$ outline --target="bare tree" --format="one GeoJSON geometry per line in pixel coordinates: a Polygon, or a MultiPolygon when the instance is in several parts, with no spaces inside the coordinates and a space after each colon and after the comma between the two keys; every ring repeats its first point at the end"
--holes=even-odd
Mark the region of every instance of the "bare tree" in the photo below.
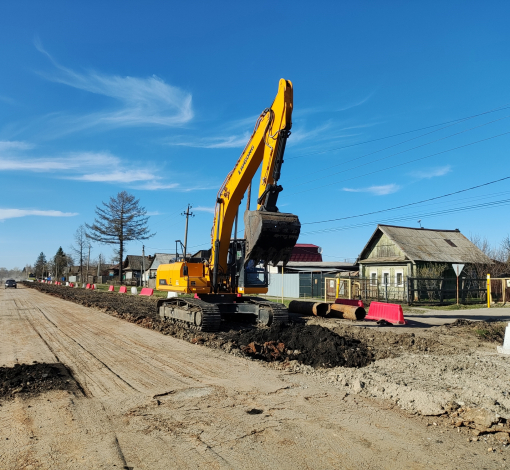
{"type": "Polygon", "coordinates": [[[74,244],[70,248],[78,261],[79,259],[80,269],[80,279],[83,280],[83,264],[85,253],[89,246],[90,242],[87,238],[87,233],[84,225],[80,225],[77,229],[74,235],[74,244]]]}
{"type": "Polygon", "coordinates": [[[144,207],[139,207],[139,200],[125,191],[121,191],[115,198],[111,196],[108,203],[102,202],[104,207],[100,207],[96,206],[96,219],[92,225],[85,224],[88,230],[87,237],[95,241],[106,244],[118,245],[119,261],[119,279],[122,283],[123,269],[122,263],[123,259],[124,249],[127,242],[135,240],[145,240],[151,238],[156,233],[150,233],[147,223],[148,219],[147,212],[144,207]]]}
{"type": "Polygon", "coordinates": [[[470,238],[471,242],[480,249],[484,256],[472,263],[471,268],[474,274],[480,279],[484,279],[488,273],[493,277],[499,277],[508,274],[510,267],[509,259],[510,249],[510,241],[507,236],[499,246],[491,245],[487,238],[476,235],[472,235],[470,238]]]}

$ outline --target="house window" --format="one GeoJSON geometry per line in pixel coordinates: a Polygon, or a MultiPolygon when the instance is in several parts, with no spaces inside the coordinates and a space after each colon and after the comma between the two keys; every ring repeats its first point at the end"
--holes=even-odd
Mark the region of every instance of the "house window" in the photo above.
{"type": "Polygon", "coordinates": [[[372,272],[370,278],[370,284],[373,286],[377,285],[377,272],[372,272]]]}
{"type": "Polygon", "coordinates": [[[383,284],[385,285],[389,285],[389,283],[390,273],[388,272],[383,272],[383,284]]]}
{"type": "Polygon", "coordinates": [[[396,285],[399,286],[403,286],[403,272],[396,272],[395,281],[396,279],[396,285]]]}

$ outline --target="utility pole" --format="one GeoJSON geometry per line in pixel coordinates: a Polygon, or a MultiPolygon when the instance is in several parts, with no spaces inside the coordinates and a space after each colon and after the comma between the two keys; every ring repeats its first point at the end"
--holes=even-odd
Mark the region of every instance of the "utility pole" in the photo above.
{"type": "Polygon", "coordinates": [[[185,237],[183,251],[184,262],[186,263],[187,249],[187,244],[188,224],[189,216],[194,217],[194,214],[189,211],[193,207],[189,204],[188,204],[186,212],[181,213],[186,216],[185,235],[185,237]]]}
{"type": "Polygon", "coordinates": [[[90,254],[91,246],[89,243],[88,248],[88,254],[87,263],[86,276],[86,280],[85,284],[89,283],[88,282],[89,268],[90,258],[90,254]]]}
{"type": "Polygon", "coordinates": [[[144,245],[142,245],[142,273],[141,277],[142,281],[142,287],[145,287],[144,277],[145,271],[145,254],[144,245]]]}
{"type": "Polygon", "coordinates": [[[100,270],[101,262],[101,254],[99,254],[98,261],[97,273],[98,283],[99,283],[100,270]]]}

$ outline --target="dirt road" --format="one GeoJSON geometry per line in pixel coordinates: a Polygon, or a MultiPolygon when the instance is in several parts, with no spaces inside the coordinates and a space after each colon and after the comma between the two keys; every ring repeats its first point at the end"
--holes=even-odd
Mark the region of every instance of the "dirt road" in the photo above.
{"type": "Polygon", "coordinates": [[[37,362],[62,363],[67,366],[78,385],[77,391],[50,391],[33,398],[18,397],[0,402],[0,469],[94,469],[131,468],[135,469],[258,468],[326,469],[351,468],[389,469],[402,468],[504,468],[506,463],[502,454],[487,454],[486,450],[468,443],[464,435],[448,428],[427,427],[423,420],[413,418],[387,404],[348,394],[335,386],[306,375],[275,370],[260,363],[172,338],[118,319],[98,311],[42,294],[32,289],[0,290],[0,365],[37,362]]]}

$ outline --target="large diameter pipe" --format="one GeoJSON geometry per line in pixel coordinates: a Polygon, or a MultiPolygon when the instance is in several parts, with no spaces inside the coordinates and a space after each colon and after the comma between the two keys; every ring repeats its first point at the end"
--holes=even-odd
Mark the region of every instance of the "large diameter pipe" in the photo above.
{"type": "Polygon", "coordinates": [[[355,321],[359,321],[364,319],[366,315],[366,311],[363,307],[346,305],[340,304],[331,304],[331,316],[347,319],[355,321]]]}
{"type": "Polygon", "coordinates": [[[322,303],[320,302],[316,303],[314,302],[300,301],[295,300],[290,302],[288,309],[290,313],[296,313],[305,315],[326,316],[331,312],[331,305],[327,303],[322,303]]]}

